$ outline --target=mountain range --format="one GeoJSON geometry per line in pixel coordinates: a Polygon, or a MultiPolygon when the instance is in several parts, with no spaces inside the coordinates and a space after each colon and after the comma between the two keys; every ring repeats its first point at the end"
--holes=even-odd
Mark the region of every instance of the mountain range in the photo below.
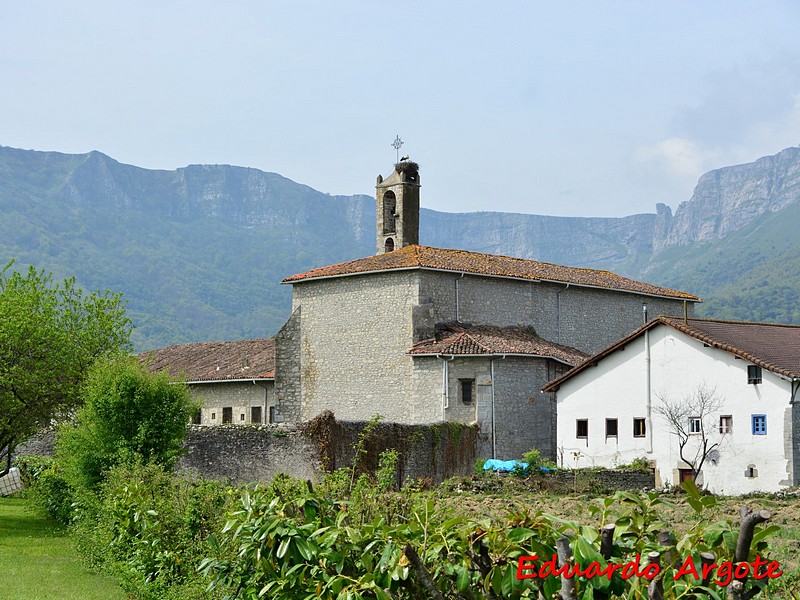
{"type": "MultiPolygon", "coordinates": [[[[172,171],[149,170],[123,164],[99,152],[76,155],[0,147],[0,261],[15,259],[16,270],[32,264],[61,278],[74,274],[82,288],[122,291],[136,327],[133,340],[138,351],[179,342],[272,336],[288,317],[292,291],[279,282],[290,274],[375,253],[375,199],[368,195],[331,196],[267,171],[226,165],[192,165],[172,171]]],[[[660,203],[654,213],[611,218],[560,217],[493,212],[453,213],[421,209],[420,244],[508,255],[573,266],[609,270],[633,278],[688,291],[705,298],[698,312],[713,317],[800,323],[800,242],[794,232],[800,223],[800,148],[790,148],[748,164],[721,168],[702,175],[691,198],[672,210],[660,203]]]]}

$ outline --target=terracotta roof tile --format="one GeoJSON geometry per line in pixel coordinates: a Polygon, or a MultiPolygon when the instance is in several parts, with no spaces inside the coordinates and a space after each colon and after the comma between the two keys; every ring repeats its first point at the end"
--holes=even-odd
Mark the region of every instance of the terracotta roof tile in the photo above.
{"type": "Polygon", "coordinates": [[[673,328],[712,347],[718,348],[787,378],[800,378],[800,326],[779,324],[661,316],[649,322],[622,339],[594,355],[545,387],[544,391],[555,391],[561,384],[642,335],[644,331],[662,324],[673,328]]]}
{"type": "Polygon", "coordinates": [[[570,347],[550,342],[540,337],[530,328],[485,326],[461,324],[444,324],[437,326],[436,337],[416,343],[408,353],[412,355],[500,355],[504,354],[519,355],[526,355],[551,358],[569,365],[575,365],[586,359],[589,355],[570,347]]]}
{"type": "Polygon", "coordinates": [[[661,320],[674,328],[710,345],[722,349],[771,371],[790,378],[800,378],[800,326],[779,324],[712,320],[713,319],[686,319],[675,317],[662,317],[661,320]]]}
{"type": "Polygon", "coordinates": [[[149,370],[153,372],[167,371],[174,377],[178,377],[186,381],[206,381],[248,379],[274,379],[275,363],[275,346],[273,338],[260,338],[257,339],[222,342],[204,342],[174,345],[139,354],[139,358],[148,365],[149,370]]]}
{"type": "Polygon", "coordinates": [[[607,271],[562,266],[525,259],[466,251],[411,245],[391,252],[315,269],[286,278],[283,283],[296,283],[319,278],[335,277],[381,271],[408,269],[427,269],[538,281],[547,281],[633,292],[657,296],[699,301],[696,296],[683,292],[632,280],[607,271]]]}

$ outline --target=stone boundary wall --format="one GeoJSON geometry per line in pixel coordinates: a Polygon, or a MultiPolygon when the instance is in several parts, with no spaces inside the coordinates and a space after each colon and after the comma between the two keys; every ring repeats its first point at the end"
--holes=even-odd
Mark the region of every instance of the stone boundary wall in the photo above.
{"type": "MultiPolygon", "coordinates": [[[[300,479],[317,479],[323,471],[348,466],[352,463],[355,446],[367,422],[338,422],[329,411],[309,422],[294,426],[285,425],[259,426],[236,425],[216,426],[190,426],[187,438],[187,453],[181,457],[176,469],[211,478],[227,479],[237,483],[266,482],[281,472],[300,479]]],[[[379,423],[365,441],[361,465],[364,470],[377,468],[380,452],[394,447],[400,455],[397,478],[399,485],[410,479],[419,479],[435,484],[453,476],[472,474],[476,458],[477,427],[451,423],[440,423],[428,425],[408,425],[392,423],[379,423]]]]}
{"type": "MultiPolygon", "coordinates": [[[[398,486],[408,480],[423,480],[432,484],[437,484],[451,477],[472,474],[477,457],[478,426],[450,422],[436,423],[425,425],[415,425],[379,422],[365,439],[365,452],[360,461],[363,470],[375,470],[378,466],[380,452],[394,448],[399,454],[397,480],[398,486]]],[[[367,422],[336,421],[328,410],[303,426],[318,442],[326,469],[330,470],[351,465],[354,457],[354,449],[367,422]]]]}
{"type": "MultiPolygon", "coordinates": [[[[577,469],[578,486],[583,489],[588,486],[611,490],[650,490],[655,489],[655,471],[652,469],[648,471],[642,471],[611,469],[596,470],[592,469],[577,469]]],[[[576,472],[571,470],[559,470],[547,476],[553,478],[566,486],[572,486],[575,480],[576,472]]]]}
{"type": "MultiPolygon", "coordinates": [[[[187,452],[178,463],[177,470],[192,472],[204,477],[229,480],[236,483],[267,482],[280,472],[301,479],[318,479],[324,466],[329,469],[345,467],[353,462],[354,449],[367,422],[336,421],[332,413],[326,412],[309,422],[297,426],[281,425],[261,425],[189,426],[186,444],[187,452]]],[[[398,485],[410,479],[421,480],[436,484],[450,477],[472,475],[477,457],[478,427],[452,423],[438,423],[426,425],[410,425],[380,422],[366,439],[362,464],[365,469],[376,469],[380,452],[393,447],[399,452],[398,485]]],[[[655,488],[655,471],[602,470],[582,469],[578,471],[579,486],[591,485],[612,490],[642,490],[655,488]]],[[[36,435],[17,450],[16,455],[52,455],[54,434],[51,430],[36,435]]],[[[574,485],[574,471],[560,470],[550,475],[566,487],[574,485]]]]}
{"type": "Polygon", "coordinates": [[[195,474],[207,478],[228,480],[234,483],[267,482],[281,472],[300,479],[316,479],[320,466],[315,444],[295,427],[287,426],[222,425],[216,426],[189,425],[185,446],[188,451],[179,459],[176,470],[195,474]]]}

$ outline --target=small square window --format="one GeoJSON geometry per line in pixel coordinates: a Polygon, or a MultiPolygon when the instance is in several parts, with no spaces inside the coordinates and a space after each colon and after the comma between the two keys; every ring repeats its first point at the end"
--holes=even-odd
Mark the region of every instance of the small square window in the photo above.
{"type": "Polygon", "coordinates": [[[211,420],[216,420],[216,414],[217,413],[213,412],[211,414],[211,420]]]}
{"type": "Polygon", "coordinates": [[[689,417],[689,434],[700,434],[702,431],[702,425],[700,417],[689,417]]]}
{"type": "Polygon", "coordinates": [[[646,422],[645,418],[633,418],[633,437],[645,437],[646,433],[646,422]]]}
{"type": "Polygon", "coordinates": [[[752,435],[766,435],[767,431],[766,415],[752,415],[752,435]]]}
{"type": "Polygon", "coordinates": [[[762,381],[762,367],[755,365],[748,365],[748,384],[760,384],[762,381]]]}
{"type": "Polygon", "coordinates": [[[606,437],[618,437],[618,419],[606,419],[606,437]]]}
{"type": "Polygon", "coordinates": [[[719,434],[725,434],[732,433],[732,416],[728,415],[720,416],[719,427],[719,434]]]}
{"type": "Polygon", "coordinates": [[[245,419],[245,415],[246,414],[242,413],[240,415],[240,421],[244,421],[245,419]]]}
{"type": "Polygon", "coordinates": [[[464,404],[473,404],[473,396],[475,388],[474,384],[475,380],[473,379],[460,379],[461,393],[461,399],[464,404]]]}
{"type": "Polygon", "coordinates": [[[576,437],[580,439],[584,439],[588,438],[588,419],[576,419],[576,437]]]}

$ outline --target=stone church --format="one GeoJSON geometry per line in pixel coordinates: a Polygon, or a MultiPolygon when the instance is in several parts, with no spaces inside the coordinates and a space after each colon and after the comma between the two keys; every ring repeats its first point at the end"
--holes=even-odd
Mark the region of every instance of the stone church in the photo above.
{"type": "Polygon", "coordinates": [[[414,423],[449,421],[481,424],[481,456],[511,459],[535,447],[550,458],[556,458],[556,418],[554,394],[541,392],[546,383],[640,326],[647,315],[692,315],[697,296],[632,280],[604,271],[560,266],[529,260],[419,245],[420,176],[417,164],[403,160],[386,179],[378,175],[376,187],[376,255],[296,274],[283,281],[293,286],[292,313],[275,338],[274,393],[268,410],[276,423],[308,420],[327,408],[340,420],[365,420],[378,413],[387,421],[414,423]]]}

